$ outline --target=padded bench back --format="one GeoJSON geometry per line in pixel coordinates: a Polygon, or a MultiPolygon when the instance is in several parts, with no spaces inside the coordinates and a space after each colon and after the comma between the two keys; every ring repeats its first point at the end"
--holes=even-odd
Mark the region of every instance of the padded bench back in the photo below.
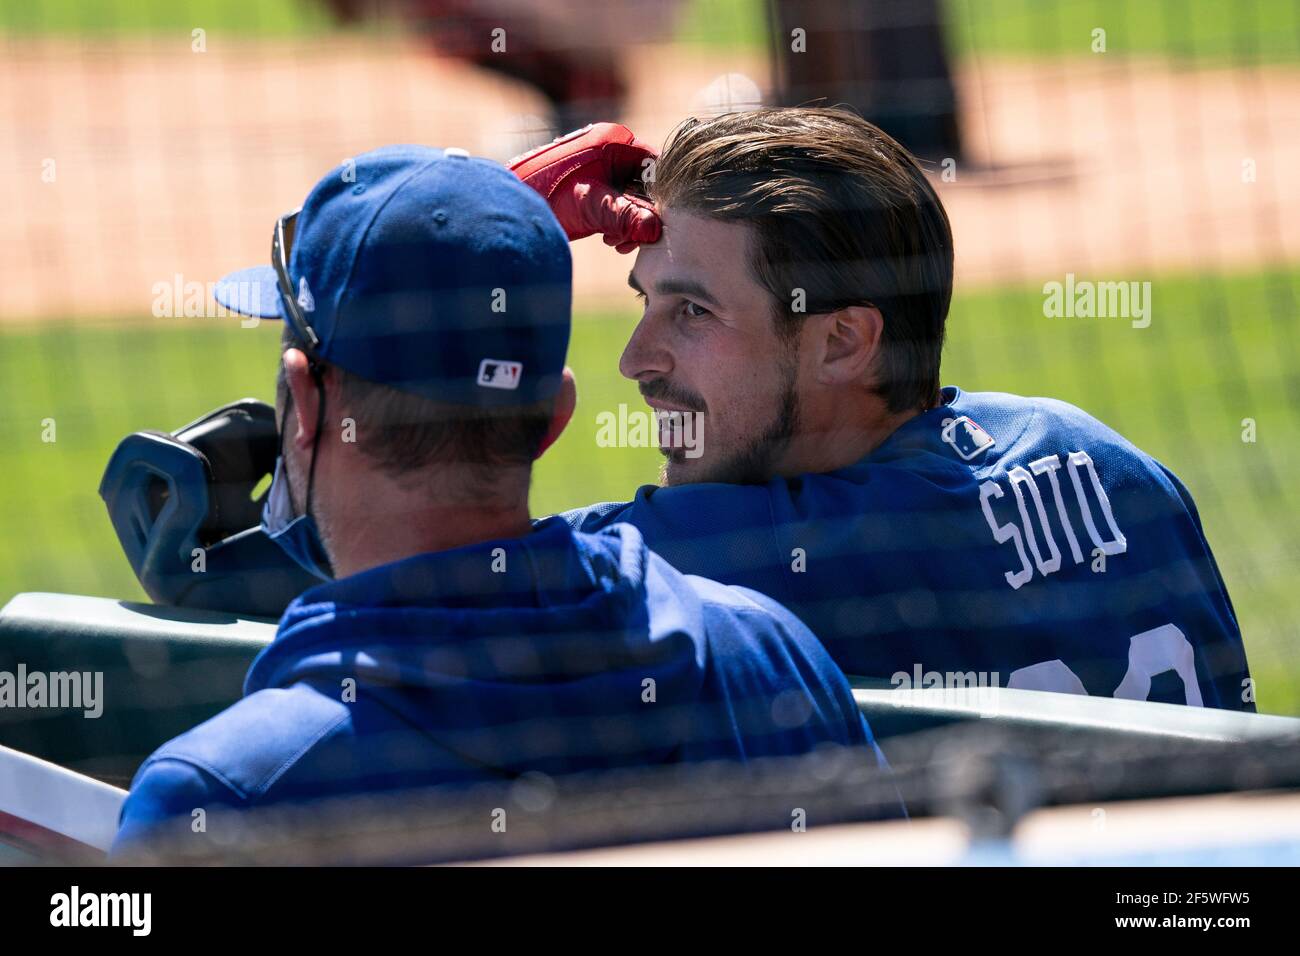
{"type": "MultiPolygon", "coordinates": [[[[275,636],[275,621],[64,594],[28,593],[16,595],[0,612],[0,672],[17,673],[20,664],[29,672],[89,672],[102,674],[103,713],[88,719],[81,710],[0,707],[0,743],[125,788],[141,762],[158,746],[219,712],[241,696],[244,677],[254,657],[275,636]]],[[[1300,733],[1300,719],[1246,714],[1164,704],[994,688],[963,693],[941,689],[897,690],[852,677],[858,704],[889,757],[894,758],[893,739],[943,725],[980,723],[991,728],[1025,731],[1062,741],[1087,739],[1118,743],[1136,740],[1204,741],[1209,744],[1300,733]]],[[[909,747],[908,757],[917,759],[916,746],[909,747]]]]}
{"type": "Polygon", "coordinates": [[[125,788],[139,765],[156,747],[221,711],[241,696],[244,676],[256,654],[275,636],[275,621],[72,595],[25,592],[14,597],[0,612],[0,671],[8,674],[78,672],[102,675],[102,714],[96,718],[85,716],[85,709],[0,707],[0,744],[125,788]]]}
{"type": "Polygon", "coordinates": [[[963,727],[962,740],[1011,741],[1034,750],[1082,746],[1113,754],[1160,752],[1162,747],[1185,754],[1219,754],[1223,743],[1289,738],[1300,740],[1300,719],[1142,701],[992,687],[964,689],[900,689],[881,687],[878,681],[850,677],[856,701],[891,762],[930,763],[936,748],[950,745],[942,734],[920,732],[945,727],[963,727]]]}
{"type": "Polygon", "coordinates": [[[1300,718],[1256,714],[1152,702],[994,687],[962,689],[898,689],[882,687],[878,681],[850,677],[857,703],[877,736],[885,738],[957,723],[981,722],[988,726],[1035,730],[1078,737],[1108,738],[1117,743],[1133,738],[1231,742],[1300,733],[1300,718]]]}

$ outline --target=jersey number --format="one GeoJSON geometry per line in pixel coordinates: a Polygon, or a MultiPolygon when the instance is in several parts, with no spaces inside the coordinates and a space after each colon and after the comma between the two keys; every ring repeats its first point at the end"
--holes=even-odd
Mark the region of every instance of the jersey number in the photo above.
{"type": "MultiPolygon", "coordinates": [[[[1183,681],[1185,703],[1190,706],[1204,706],[1195,670],[1193,647],[1180,629],[1171,623],[1131,636],[1128,657],[1128,669],[1112,696],[1116,698],[1146,700],[1150,691],[1152,677],[1173,670],[1183,681]]],[[[1011,688],[1079,694],[1088,694],[1079,678],[1062,660],[1056,659],[1018,669],[1010,674],[1007,686],[1011,688]]]]}

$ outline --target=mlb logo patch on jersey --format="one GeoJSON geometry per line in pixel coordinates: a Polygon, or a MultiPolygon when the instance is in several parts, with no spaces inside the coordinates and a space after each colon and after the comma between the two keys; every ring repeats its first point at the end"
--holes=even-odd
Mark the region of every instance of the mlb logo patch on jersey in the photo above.
{"type": "Polygon", "coordinates": [[[314,298],[308,285],[306,277],[300,278],[299,292],[296,302],[303,311],[310,312],[314,312],[314,298]]]}
{"type": "Polygon", "coordinates": [[[993,446],[995,442],[992,436],[973,420],[966,416],[945,420],[941,436],[957,453],[965,461],[970,461],[993,446]]]}
{"type": "Polygon", "coordinates": [[[515,361],[510,361],[490,359],[483,359],[478,372],[477,385],[485,387],[513,390],[518,388],[522,374],[522,363],[515,361]]]}

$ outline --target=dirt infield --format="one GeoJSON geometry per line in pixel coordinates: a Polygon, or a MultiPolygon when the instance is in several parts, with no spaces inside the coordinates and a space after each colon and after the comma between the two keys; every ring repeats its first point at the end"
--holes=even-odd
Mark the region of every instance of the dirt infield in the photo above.
{"type": "MultiPolygon", "coordinates": [[[[216,44],[198,55],[183,41],[0,40],[6,82],[0,88],[0,174],[7,186],[0,230],[0,318],[149,316],[161,285],[211,281],[230,269],[266,258],[273,218],[298,202],[323,171],[349,155],[389,141],[457,145],[503,159],[515,151],[543,105],[531,90],[402,42],[352,39],[216,44]]],[[[1131,280],[1154,268],[1251,267],[1300,257],[1300,190],[1286,187],[1285,178],[1300,165],[1300,68],[1199,72],[1103,57],[1049,64],[997,62],[966,66],[959,75],[971,159],[941,186],[956,230],[959,281],[968,284],[1058,278],[1068,271],[1131,280]]],[[[647,45],[629,52],[634,93],[624,120],[654,142],[699,104],[698,92],[721,73],[739,72],[766,86],[767,64],[756,56],[647,45]]],[[[607,296],[625,299],[626,262],[592,239],[576,246],[579,303],[607,296]]]]}

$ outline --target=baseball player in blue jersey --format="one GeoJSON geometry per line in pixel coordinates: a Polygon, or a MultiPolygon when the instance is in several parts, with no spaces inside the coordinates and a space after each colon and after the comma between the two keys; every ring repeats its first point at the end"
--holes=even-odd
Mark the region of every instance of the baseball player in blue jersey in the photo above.
{"type": "Polygon", "coordinates": [[[789,606],[815,631],[847,673],[925,687],[935,674],[1014,687],[1253,710],[1253,694],[1237,620],[1189,493],[1167,468],[1085,413],[1063,402],[939,387],[940,356],[952,285],[953,249],[948,221],[937,195],[907,152],[872,125],[847,112],[825,109],[775,109],[736,114],[680,127],[657,160],[651,189],[663,236],[640,247],[629,281],[645,306],[619,364],[659,414],[666,462],[660,487],[642,487],[631,502],[599,505],[564,515],[575,528],[592,531],[612,521],[630,522],[676,567],[761,590],[789,606]],[[681,421],[693,421],[697,449],[683,447],[681,421]]]}
{"type": "Polygon", "coordinates": [[[1170,470],[1082,411],[1058,401],[940,387],[940,363],[953,279],[953,239],[942,204],[911,155],[860,117],[832,108],[761,109],[679,126],[660,155],[610,123],[579,132],[515,161],[511,168],[548,200],[571,240],[597,233],[622,252],[638,251],[629,279],[645,310],[619,361],[660,419],[665,464],[659,485],[642,487],[631,501],[595,505],[562,516],[582,532],[626,521],[677,569],[756,589],[784,603],[812,628],[846,672],[904,686],[931,686],[931,675],[981,678],[1003,686],[1253,710],[1253,692],[1238,623],[1191,497],[1170,470]],[[647,196],[621,192],[630,175],[650,172],[647,196]]]}
{"type": "Polygon", "coordinates": [[[802,754],[828,744],[859,749],[882,760],[841,672],[804,624],[764,595],[683,574],[655,555],[632,526],[613,524],[588,535],[556,517],[533,523],[526,508],[532,461],[561,433],[575,406],[573,378],[564,366],[570,323],[570,258],[566,238],[546,203],[500,165],[453,150],[390,146],[361,156],[322,179],[300,209],[277,224],[271,266],[236,273],[217,287],[226,306],[286,323],[278,400],[282,448],[265,514],[271,536],[310,563],[327,563],[336,579],[307,590],[285,610],[274,642],[253,662],[241,701],[157,751],[139,770],[122,813],[118,854],[155,839],[162,827],[186,834],[195,809],[250,808],[329,796],[646,764],[802,754]]]}

